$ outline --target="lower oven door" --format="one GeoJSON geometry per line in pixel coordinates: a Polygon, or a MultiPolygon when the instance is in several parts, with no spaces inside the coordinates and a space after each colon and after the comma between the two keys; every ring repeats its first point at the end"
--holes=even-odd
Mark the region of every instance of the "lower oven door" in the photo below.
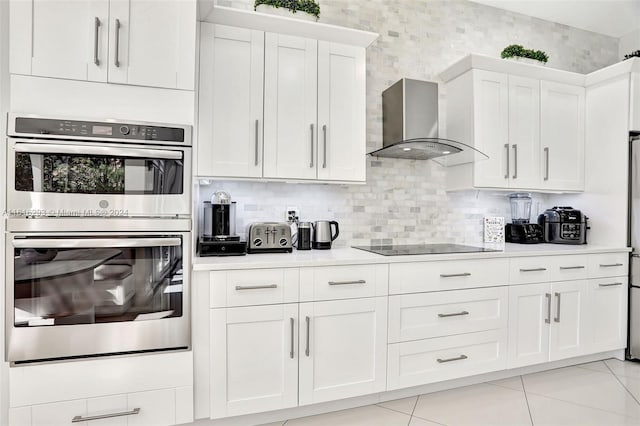
{"type": "Polygon", "coordinates": [[[7,234],[6,293],[6,360],[14,362],[29,361],[130,352],[185,348],[190,347],[189,298],[190,232],[154,232],[136,233],[131,232],[117,235],[79,233],[71,234],[7,234]]]}

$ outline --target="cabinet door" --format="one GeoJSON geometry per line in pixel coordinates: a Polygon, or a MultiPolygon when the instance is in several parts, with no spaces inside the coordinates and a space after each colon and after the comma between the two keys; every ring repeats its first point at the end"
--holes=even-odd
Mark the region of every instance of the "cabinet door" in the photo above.
{"type": "Polygon", "coordinates": [[[317,145],[318,171],[318,178],[327,180],[366,181],[366,68],[364,48],[323,41],[318,41],[318,111],[319,141],[317,145]]]}
{"type": "Polygon", "coordinates": [[[194,90],[196,29],[196,0],[110,0],[109,82],[127,84],[189,90],[194,90]]]}
{"type": "Polygon", "coordinates": [[[552,306],[552,313],[550,333],[550,354],[549,358],[551,361],[583,355],[588,350],[587,333],[587,309],[588,281],[584,280],[551,283],[551,292],[553,297],[552,306]]]}
{"type": "Polygon", "coordinates": [[[75,1],[65,0],[36,0],[30,1],[13,0],[10,6],[10,69],[11,73],[77,80],[106,81],[107,77],[107,56],[109,4],[108,0],[75,1]]]}
{"type": "Polygon", "coordinates": [[[617,277],[589,281],[589,318],[590,324],[589,329],[593,348],[589,351],[594,353],[624,348],[627,342],[627,298],[628,294],[627,283],[627,277],[617,277]]]}
{"type": "Polygon", "coordinates": [[[549,337],[550,307],[551,297],[549,284],[543,283],[541,284],[518,285],[509,287],[509,319],[508,326],[509,336],[508,367],[511,368],[540,363],[548,361],[549,357],[549,337]]]}
{"type": "Polygon", "coordinates": [[[508,136],[509,127],[508,90],[508,75],[499,73],[480,70],[473,70],[474,134],[475,148],[489,156],[489,159],[480,161],[474,164],[474,185],[480,187],[489,187],[506,188],[509,184],[509,167],[508,162],[510,151],[508,136]]]}
{"type": "Polygon", "coordinates": [[[252,177],[262,177],[263,82],[264,72],[264,32],[254,30],[202,23],[201,30],[200,82],[199,91],[199,124],[197,170],[197,176],[252,177]]]}
{"type": "Polygon", "coordinates": [[[387,322],[387,297],[381,297],[323,302],[300,303],[300,378],[299,389],[300,405],[310,404],[384,391],[386,382],[387,322]]]}
{"type": "Polygon", "coordinates": [[[288,178],[315,179],[318,161],[317,150],[317,40],[271,33],[265,33],[264,137],[264,178],[288,178]]]}
{"type": "Polygon", "coordinates": [[[217,309],[211,310],[211,418],[218,418],[293,407],[297,405],[298,383],[297,322],[297,304],[217,309]]]}
{"type": "Polygon", "coordinates": [[[539,80],[513,76],[509,76],[509,141],[511,150],[510,169],[510,187],[517,188],[538,188],[540,180],[540,141],[539,137],[540,125],[540,84],[539,80]]]}
{"type": "Polygon", "coordinates": [[[584,190],[584,144],[585,88],[557,83],[541,81],[541,108],[540,137],[542,152],[541,170],[542,182],[542,188],[557,190],[584,190]]]}

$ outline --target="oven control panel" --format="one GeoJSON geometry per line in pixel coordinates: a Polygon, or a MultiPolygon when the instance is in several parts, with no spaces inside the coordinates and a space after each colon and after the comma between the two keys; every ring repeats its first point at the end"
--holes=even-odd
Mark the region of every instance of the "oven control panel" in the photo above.
{"type": "Polygon", "coordinates": [[[27,117],[15,117],[15,134],[21,136],[44,137],[50,135],[72,137],[80,137],[88,139],[96,138],[102,140],[109,140],[156,141],[180,143],[185,143],[185,129],[181,127],[168,127],[135,123],[117,122],[107,122],[71,120],[27,117]]]}

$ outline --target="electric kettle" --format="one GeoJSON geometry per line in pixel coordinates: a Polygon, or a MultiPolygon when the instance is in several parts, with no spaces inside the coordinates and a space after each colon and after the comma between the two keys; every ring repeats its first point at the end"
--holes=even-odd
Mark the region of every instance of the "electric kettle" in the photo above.
{"type": "Polygon", "coordinates": [[[339,227],[338,222],[334,221],[317,221],[313,223],[314,234],[313,232],[312,247],[314,249],[330,249],[333,241],[338,237],[339,233],[339,227]],[[335,234],[332,233],[331,227],[333,224],[335,227],[335,234]]]}

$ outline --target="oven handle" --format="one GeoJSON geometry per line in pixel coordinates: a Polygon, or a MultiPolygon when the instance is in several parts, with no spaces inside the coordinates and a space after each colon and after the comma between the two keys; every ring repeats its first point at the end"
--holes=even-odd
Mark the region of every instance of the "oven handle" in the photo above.
{"type": "Polygon", "coordinates": [[[65,154],[115,156],[148,158],[169,159],[175,159],[179,160],[183,158],[183,154],[181,151],[161,150],[153,149],[127,148],[115,149],[112,147],[67,145],[21,143],[15,145],[15,151],[25,153],[65,154]]]}
{"type": "Polygon", "coordinates": [[[27,239],[14,239],[12,242],[14,248],[101,248],[124,247],[139,247],[162,246],[180,246],[182,243],[180,238],[109,238],[75,239],[48,239],[31,238],[27,239]]]}

